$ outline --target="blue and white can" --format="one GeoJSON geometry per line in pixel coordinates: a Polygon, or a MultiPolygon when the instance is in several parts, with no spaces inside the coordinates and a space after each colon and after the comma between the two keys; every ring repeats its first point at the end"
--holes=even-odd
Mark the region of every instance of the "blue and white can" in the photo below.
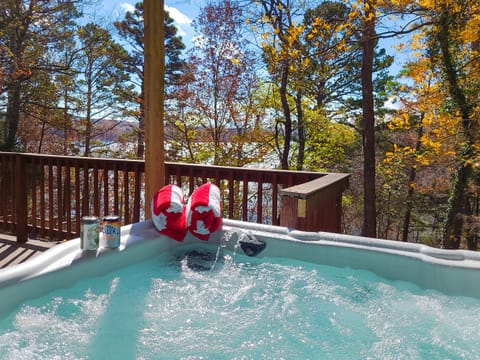
{"type": "Polygon", "coordinates": [[[120,217],[116,215],[111,215],[103,217],[103,247],[110,248],[114,248],[119,247],[120,243],[120,217]]]}

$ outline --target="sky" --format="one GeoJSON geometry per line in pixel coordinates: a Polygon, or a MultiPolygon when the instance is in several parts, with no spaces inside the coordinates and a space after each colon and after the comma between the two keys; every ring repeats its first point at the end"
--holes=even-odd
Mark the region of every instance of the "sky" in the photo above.
{"type": "MultiPolygon", "coordinates": [[[[178,30],[178,34],[182,39],[187,48],[193,47],[192,40],[195,36],[192,26],[192,22],[198,15],[201,7],[205,5],[205,1],[201,0],[164,0],[165,4],[165,8],[173,19],[178,30]]],[[[139,1],[135,0],[100,0],[101,4],[99,9],[99,13],[107,18],[111,22],[118,20],[122,20],[126,11],[133,11],[135,4],[139,1]]],[[[395,55],[396,60],[390,69],[390,72],[395,75],[401,70],[402,64],[406,59],[406,55],[402,55],[392,47],[394,40],[389,40],[379,44],[391,55],[395,55]]]]}
{"type": "MultiPolygon", "coordinates": [[[[191,46],[191,40],[194,36],[194,32],[191,24],[193,20],[198,16],[200,7],[202,6],[202,0],[165,0],[165,8],[173,19],[178,30],[178,35],[181,36],[187,48],[191,46]]],[[[108,19],[113,22],[114,21],[123,19],[126,11],[134,11],[134,5],[139,1],[131,0],[102,0],[99,12],[108,19]]]]}

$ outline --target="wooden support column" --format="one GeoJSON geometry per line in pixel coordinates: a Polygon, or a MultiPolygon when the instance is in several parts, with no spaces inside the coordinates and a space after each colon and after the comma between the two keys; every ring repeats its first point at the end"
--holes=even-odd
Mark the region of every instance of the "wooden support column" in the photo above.
{"type": "Polygon", "coordinates": [[[164,153],[164,89],[165,85],[164,76],[165,71],[164,44],[164,0],[144,0],[144,64],[145,108],[145,216],[147,219],[151,217],[150,203],[153,196],[158,189],[163,186],[165,182],[164,153]]]}
{"type": "Polygon", "coordinates": [[[298,230],[318,232],[323,231],[341,233],[342,207],[342,194],[348,187],[350,174],[336,173],[331,173],[306,183],[280,190],[281,198],[281,202],[280,225],[298,230]]]}

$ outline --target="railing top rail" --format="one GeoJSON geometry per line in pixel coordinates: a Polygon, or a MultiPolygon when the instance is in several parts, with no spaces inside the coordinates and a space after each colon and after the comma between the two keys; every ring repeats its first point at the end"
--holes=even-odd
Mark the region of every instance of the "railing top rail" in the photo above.
{"type": "Polygon", "coordinates": [[[314,194],[318,192],[326,189],[330,187],[336,187],[336,193],[340,193],[340,194],[348,188],[349,179],[351,175],[347,173],[330,173],[325,176],[312,180],[311,181],[280,190],[281,194],[298,198],[305,199],[310,197],[314,194]]]}
{"type": "Polygon", "coordinates": [[[118,159],[106,158],[92,157],[72,156],[58,155],[44,154],[32,153],[4,152],[0,152],[0,155],[21,155],[29,158],[36,159],[48,159],[70,161],[88,161],[86,162],[98,161],[108,163],[116,163],[120,162],[124,163],[141,164],[145,162],[143,160],[129,159],[118,159]]]}
{"type": "Polygon", "coordinates": [[[277,169],[259,168],[237,167],[231,166],[209,165],[192,164],[188,163],[176,162],[167,162],[166,160],[165,165],[171,166],[190,167],[195,169],[199,169],[207,167],[213,171],[217,170],[220,171],[224,170],[242,172],[264,173],[277,174],[292,174],[307,175],[318,176],[318,177],[326,175],[328,173],[322,173],[314,171],[296,170],[285,170],[277,169]]]}
{"type": "MultiPolygon", "coordinates": [[[[206,164],[204,165],[178,162],[165,162],[166,167],[183,169],[182,173],[186,175],[189,169],[194,169],[192,173],[199,174],[199,169],[209,168],[209,174],[217,172],[221,174],[222,172],[240,174],[246,174],[270,177],[271,175],[290,176],[304,176],[314,178],[326,176],[329,173],[324,173],[309,171],[288,170],[261,168],[250,168],[212,165],[206,164]]],[[[93,162],[99,162],[108,165],[123,164],[128,166],[130,165],[143,167],[145,162],[137,159],[118,159],[106,158],[90,157],[72,156],[26,153],[4,152],[0,152],[0,155],[8,155],[12,156],[19,155],[32,159],[37,159],[42,162],[50,160],[63,164],[77,163],[84,166],[93,162]]]]}

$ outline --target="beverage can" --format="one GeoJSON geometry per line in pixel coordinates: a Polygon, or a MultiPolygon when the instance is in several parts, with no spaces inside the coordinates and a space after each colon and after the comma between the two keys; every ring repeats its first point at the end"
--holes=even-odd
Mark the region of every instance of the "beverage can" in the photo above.
{"type": "Polygon", "coordinates": [[[120,221],[120,217],[116,215],[111,215],[103,217],[103,246],[109,248],[117,248],[120,244],[120,228],[121,226],[120,221]]]}
{"type": "Polygon", "coordinates": [[[81,218],[80,235],[80,246],[82,250],[97,250],[99,246],[99,242],[100,222],[98,217],[94,216],[85,216],[81,218]]]}

